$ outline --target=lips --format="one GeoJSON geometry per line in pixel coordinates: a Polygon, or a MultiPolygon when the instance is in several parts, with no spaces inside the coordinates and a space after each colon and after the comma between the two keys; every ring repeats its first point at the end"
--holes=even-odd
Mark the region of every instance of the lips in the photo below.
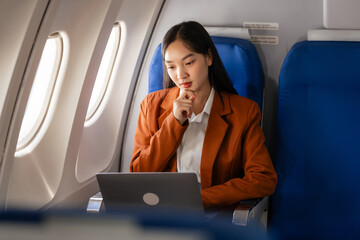
{"type": "Polygon", "coordinates": [[[181,84],[183,88],[187,88],[191,87],[192,83],[190,82],[185,82],[181,84]]]}

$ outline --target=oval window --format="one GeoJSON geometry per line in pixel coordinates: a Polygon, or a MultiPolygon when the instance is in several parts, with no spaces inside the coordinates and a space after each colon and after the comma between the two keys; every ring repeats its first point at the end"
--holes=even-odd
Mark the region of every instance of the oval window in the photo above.
{"type": "Polygon", "coordinates": [[[90,119],[95,113],[99,107],[105,95],[107,88],[111,75],[120,43],[120,37],[121,31],[119,23],[115,23],[113,27],[112,31],[109,37],[106,47],[99,69],[95,82],[90,100],[86,117],[86,121],[90,119]]]}
{"type": "Polygon", "coordinates": [[[60,67],[63,49],[63,43],[61,35],[57,33],[54,33],[49,36],[44,47],[35,77],[26,108],[20,131],[17,146],[17,151],[27,146],[36,135],[42,124],[43,120],[44,120],[48,109],[58,73],[60,67]]]}

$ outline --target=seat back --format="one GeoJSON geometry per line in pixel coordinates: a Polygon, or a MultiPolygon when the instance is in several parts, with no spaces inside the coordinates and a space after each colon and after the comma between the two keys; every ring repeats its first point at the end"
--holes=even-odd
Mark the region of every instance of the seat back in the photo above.
{"type": "MultiPolygon", "coordinates": [[[[250,41],[243,39],[223,37],[212,37],[213,40],[218,52],[235,90],[242,96],[247,97],[257,102],[261,110],[262,106],[264,80],[264,76],[262,66],[255,47],[250,41]]],[[[161,49],[161,45],[159,45],[154,54],[150,65],[149,74],[149,93],[158,90],[163,89],[163,71],[161,49]]]]}
{"type": "Polygon", "coordinates": [[[310,41],[304,41],[294,45],[285,59],[279,77],[278,109],[276,158],[274,162],[278,175],[278,183],[276,191],[272,197],[270,226],[277,239],[360,239],[360,181],[359,177],[360,167],[359,151],[360,147],[360,113],[359,109],[360,99],[360,42],[310,41]]]}

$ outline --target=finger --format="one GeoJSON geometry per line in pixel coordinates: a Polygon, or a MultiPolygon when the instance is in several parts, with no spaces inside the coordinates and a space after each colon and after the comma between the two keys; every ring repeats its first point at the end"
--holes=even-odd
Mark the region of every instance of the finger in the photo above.
{"type": "Polygon", "coordinates": [[[193,91],[188,90],[184,90],[184,92],[183,90],[179,97],[181,99],[185,99],[194,100],[196,96],[195,95],[193,91]]]}
{"type": "Polygon", "coordinates": [[[182,110],[184,108],[188,108],[192,109],[193,105],[194,104],[190,101],[192,100],[175,100],[173,104],[174,109],[177,109],[182,110]]]}
{"type": "Polygon", "coordinates": [[[190,108],[185,108],[181,110],[181,112],[183,115],[183,116],[188,118],[191,117],[192,113],[192,109],[190,108]]]}
{"type": "Polygon", "coordinates": [[[190,105],[178,105],[174,104],[173,114],[180,124],[183,124],[186,120],[188,118],[192,115],[192,106],[190,105]]]}
{"type": "Polygon", "coordinates": [[[194,100],[196,96],[193,91],[185,90],[186,95],[187,99],[194,100]]]}
{"type": "Polygon", "coordinates": [[[178,106],[192,106],[193,102],[192,104],[192,100],[186,99],[178,99],[177,101],[176,99],[174,103],[178,106]]]}
{"type": "Polygon", "coordinates": [[[176,104],[175,106],[176,110],[177,111],[181,112],[185,110],[185,111],[193,113],[192,112],[192,104],[188,103],[182,104],[181,102],[180,104],[176,104]]]}

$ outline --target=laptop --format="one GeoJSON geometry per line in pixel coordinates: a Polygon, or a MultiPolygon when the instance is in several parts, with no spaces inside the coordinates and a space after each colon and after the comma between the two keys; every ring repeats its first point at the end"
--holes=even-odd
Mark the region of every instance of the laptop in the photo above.
{"type": "Polygon", "coordinates": [[[133,173],[113,172],[97,173],[97,179],[102,195],[105,208],[107,212],[116,210],[133,208],[160,209],[172,209],[197,213],[204,214],[199,184],[195,173],[161,172],[133,173]]]}

